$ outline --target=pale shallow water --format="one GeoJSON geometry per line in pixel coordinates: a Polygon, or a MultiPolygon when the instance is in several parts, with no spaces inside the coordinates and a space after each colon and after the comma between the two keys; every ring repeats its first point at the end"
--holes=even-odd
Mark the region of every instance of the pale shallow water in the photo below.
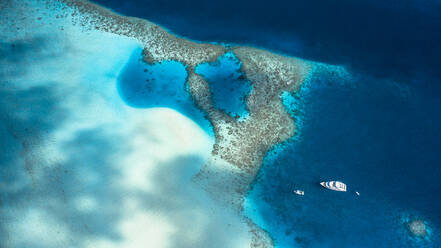
{"type": "MultiPolygon", "coordinates": [[[[1,143],[0,166],[0,237],[3,247],[45,247],[182,247],[241,247],[248,246],[251,238],[246,224],[234,213],[218,205],[201,189],[190,180],[209,159],[214,139],[197,123],[184,115],[186,108],[182,108],[182,113],[167,107],[179,107],[182,99],[184,107],[191,106],[183,86],[177,94],[178,99],[168,95],[155,98],[165,101],[157,102],[152,100],[147,104],[128,101],[118,88],[134,61],[133,56],[139,54],[140,44],[130,39],[97,31],[85,32],[80,28],[55,18],[57,11],[35,15],[30,11],[26,14],[32,21],[24,21],[20,27],[26,31],[20,35],[2,34],[1,52],[5,56],[0,59],[1,143]]],[[[162,79],[165,70],[177,68],[176,83],[182,85],[182,68],[170,62],[160,66],[145,67],[153,71],[150,77],[162,79]]],[[[12,18],[17,17],[14,12],[7,12],[12,18]]],[[[36,7],[45,8],[35,3],[36,7]]]]}
{"type": "MultiPolygon", "coordinates": [[[[217,11],[216,18],[191,5],[167,4],[162,6],[100,1],[125,14],[145,11],[172,30],[189,37],[256,45],[323,62],[343,64],[328,71],[311,78],[307,85],[293,98],[286,93],[282,97],[288,111],[295,118],[299,133],[289,141],[276,147],[268,153],[258,177],[246,200],[246,214],[269,233],[279,247],[438,247],[440,243],[440,211],[439,156],[440,138],[438,61],[439,21],[436,2],[407,2],[403,7],[372,1],[331,6],[323,1],[293,2],[291,8],[273,3],[269,6],[253,2],[226,4],[225,11],[217,11]],[[350,190],[346,195],[325,191],[317,185],[320,180],[338,179],[347,183],[350,190]],[[415,219],[422,219],[429,228],[428,236],[423,239],[410,235],[406,224],[415,219]],[[290,191],[295,188],[305,189],[306,195],[300,199],[290,191]],[[168,13],[167,8],[184,8],[170,16],[151,6],[168,13]],[[353,189],[361,192],[360,198],[353,194],[353,189]],[[254,3],[255,11],[247,9],[254,3]],[[233,5],[238,11],[230,11],[233,5]]],[[[213,139],[211,126],[189,98],[185,84],[185,67],[178,62],[167,61],[160,64],[146,65],[140,61],[140,45],[132,40],[95,31],[87,33],[58,19],[51,13],[41,19],[29,13],[29,20],[21,20],[26,32],[2,33],[0,68],[1,123],[2,149],[9,152],[0,154],[2,168],[0,197],[2,205],[0,230],[9,247],[66,247],[73,244],[84,247],[136,247],[146,244],[156,247],[248,247],[250,240],[247,228],[237,216],[214,203],[191,179],[209,158],[213,139]]],[[[220,57],[217,62],[199,66],[199,72],[211,83],[216,106],[227,110],[230,115],[247,116],[243,98],[249,89],[239,75],[237,62],[220,57]],[[229,97],[225,96],[228,82],[238,83],[229,97]]],[[[8,21],[0,20],[8,25],[19,13],[10,11],[8,21]]]]}

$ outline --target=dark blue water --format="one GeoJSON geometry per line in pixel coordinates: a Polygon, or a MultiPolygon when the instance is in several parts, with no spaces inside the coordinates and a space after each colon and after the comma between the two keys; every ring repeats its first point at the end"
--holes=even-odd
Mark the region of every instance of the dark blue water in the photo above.
{"type": "Polygon", "coordinates": [[[167,0],[94,0],[123,14],[146,18],[164,26],[173,32],[196,40],[226,42],[253,45],[308,59],[335,64],[343,64],[363,73],[406,79],[423,74],[437,78],[441,76],[440,64],[441,50],[441,2],[436,0],[406,0],[402,1],[380,0],[349,1],[345,0],[293,0],[256,1],[246,0],[241,1],[229,0],[218,1],[190,0],[171,1],[167,0]]]}
{"type": "MultiPolygon", "coordinates": [[[[192,39],[253,45],[316,61],[344,65],[354,76],[346,79],[336,79],[332,73],[319,73],[294,97],[284,94],[283,99],[299,127],[299,134],[290,141],[278,146],[268,154],[247,201],[247,213],[260,225],[266,229],[280,247],[441,247],[441,68],[441,2],[409,0],[403,1],[344,1],[306,0],[284,1],[202,1],[128,0],[123,2],[114,0],[97,0],[102,4],[124,14],[146,18],[162,25],[174,32],[192,39]],[[431,232],[424,238],[412,237],[407,228],[408,222],[417,219],[424,220],[431,232]],[[323,180],[341,180],[348,184],[349,192],[345,193],[326,191],[317,184],[323,180]],[[295,188],[305,189],[306,195],[300,198],[291,192],[295,188]],[[354,194],[354,190],[361,192],[359,198],[354,194]]],[[[211,80],[214,98],[218,107],[228,109],[233,114],[241,105],[228,106],[224,101],[222,84],[225,73],[213,70],[204,76],[216,78],[211,80]]],[[[205,69],[214,68],[224,70],[223,66],[209,65],[205,69]]],[[[134,87],[131,92],[136,95],[141,88],[134,87]]],[[[246,91],[237,91],[237,97],[246,91]]],[[[198,114],[191,117],[198,121],[198,114]]]]}
{"type": "Polygon", "coordinates": [[[313,78],[307,88],[302,90],[289,108],[299,108],[303,124],[297,137],[276,148],[268,154],[249,198],[252,206],[248,210],[251,215],[260,213],[261,220],[280,247],[441,247],[441,185],[438,181],[441,176],[441,144],[440,85],[415,83],[404,86],[396,83],[365,78],[353,78],[347,82],[331,81],[327,76],[313,78]],[[421,218],[433,232],[424,239],[411,236],[407,228],[408,221],[421,218]],[[317,183],[329,180],[340,180],[348,184],[349,192],[344,193],[325,190],[317,183]],[[297,188],[304,190],[306,196],[300,197],[291,192],[297,188]],[[359,191],[362,196],[356,196],[355,191],[359,191]]]}
{"type": "Polygon", "coordinates": [[[142,49],[140,48],[133,52],[129,60],[118,77],[117,88],[122,99],[129,105],[133,107],[140,108],[165,107],[174,109],[190,118],[194,121],[210,135],[214,137],[214,132],[210,123],[203,112],[197,108],[195,103],[188,92],[188,86],[186,82],[187,74],[186,68],[182,63],[174,61],[164,61],[149,65],[143,62],[141,57],[142,49]]]}
{"type": "Polygon", "coordinates": [[[195,69],[195,72],[201,75],[206,79],[210,86],[214,106],[218,109],[222,110],[231,116],[240,119],[248,116],[248,111],[246,107],[246,97],[252,89],[252,85],[246,78],[240,70],[241,62],[237,59],[233,53],[229,52],[222,56],[215,62],[199,64],[195,69]]]}

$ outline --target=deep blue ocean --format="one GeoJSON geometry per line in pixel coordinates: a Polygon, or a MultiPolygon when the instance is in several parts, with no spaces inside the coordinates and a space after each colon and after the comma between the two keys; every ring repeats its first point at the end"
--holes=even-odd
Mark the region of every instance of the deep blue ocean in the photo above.
{"type": "MultiPolygon", "coordinates": [[[[283,95],[287,108],[294,116],[299,127],[297,135],[269,152],[248,196],[248,211],[259,225],[266,229],[279,247],[441,247],[441,13],[441,2],[416,0],[394,1],[326,1],[322,0],[296,1],[142,1],[138,0],[112,1],[98,0],[97,2],[120,13],[145,18],[162,25],[174,33],[196,40],[245,44],[314,61],[345,66],[352,76],[342,79],[325,72],[317,72],[296,96],[283,95]],[[348,193],[325,191],[318,183],[324,180],[340,180],[348,184],[348,193]],[[416,219],[424,221],[429,229],[425,238],[414,237],[407,228],[409,222],[416,219]],[[292,189],[305,190],[305,195],[301,197],[293,194],[292,189]]],[[[251,87],[237,71],[235,59],[220,58],[218,62],[199,66],[199,72],[211,83],[215,105],[234,115],[247,114],[242,100],[251,87]],[[238,87],[231,91],[233,101],[225,103],[229,89],[223,87],[229,80],[238,87]]],[[[169,96],[179,95],[187,105],[178,104],[183,112],[208,130],[209,125],[185,94],[185,67],[174,62],[166,62],[163,66],[169,66],[183,75],[175,79],[179,89],[171,89],[169,96]]],[[[120,79],[120,92],[125,100],[136,107],[147,107],[159,101],[165,106],[176,107],[176,100],[144,100],[132,82],[131,68],[138,68],[136,56],[135,65],[126,67],[128,80],[120,79]]],[[[144,76],[139,78],[139,82],[145,82],[144,76]]],[[[139,67],[136,74],[146,68],[139,67]]]]}
{"type": "Polygon", "coordinates": [[[298,133],[293,139],[275,147],[266,157],[265,161],[248,199],[252,204],[248,212],[260,214],[261,222],[274,237],[279,247],[441,247],[441,188],[439,180],[441,174],[440,157],[441,140],[440,91],[439,85],[427,85],[417,81],[406,85],[359,76],[343,81],[330,80],[327,72],[315,76],[297,95],[286,107],[299,114],[295,117],[301,125],[298,133]],[[422,219],[431,230],[424,239],[411,235],[407,227],[410,221],[422,219]],[[325,191],[318,183],[329,180],[341,180],[348,185],[348,193],[325,191]],[[293,195],[292,189],[301,189],[305,191],[305,196],[293,195]],[[361,192],[359,197],[355,191],[361,192]]]}

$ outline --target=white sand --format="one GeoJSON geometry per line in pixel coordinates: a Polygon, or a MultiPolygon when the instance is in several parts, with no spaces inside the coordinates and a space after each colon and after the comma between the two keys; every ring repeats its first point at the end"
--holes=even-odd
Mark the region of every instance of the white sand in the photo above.
{"type": "Polygon", "coordinates": [[[191,179],[209,158],[213,140],[192,121],[174,110],[162,108],[146,109],[129,108],[120,98],[116,90],[116,78],[131,54],[140,45],[133,40],[99,32],[86,33],[64,21],[54,19],[55,13],[35,13],[25,8],[21,15],[10,10],[8,14],[24,31],[19,35],[13,34],[15,27],[5,27],[5,14],[0,19],[0,24],[6,29],[1,36],[4,42],[23,43],[27,49],[17,61],[0,59],[0,74],[8,85],[0,87],[0,92],[8,96],[3,107],[9,113],[1,119],[0,131],[4,129],[10,144],[8,151],[15,159],[8,162],[6,169],[15,180],[0,183],[1,206],[0,211],[0,237],[2,247],[156,247],[249,247],[251,240],[248,227],[240,216],[212,201],[191,179]],[[16,21],[22,15],[26,15],[26,20],[16,21]]]}

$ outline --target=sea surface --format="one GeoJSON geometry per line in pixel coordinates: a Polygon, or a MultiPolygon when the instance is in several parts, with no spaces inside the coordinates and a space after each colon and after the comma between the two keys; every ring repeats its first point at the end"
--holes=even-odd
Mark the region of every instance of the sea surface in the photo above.
{"type": "Polygon", "coordinates": [[[203,112],[197,108],[188,91],[188,85],[186,84],[187,74],[186,68],[182,63],[175,61],[164,61],[148,65],[143,60],[141,48],[134,50],[127,63],[119,75],[117,81],[118,92],[125,103],[132,107],[139,108],[143,108],[162,107],[171,108],[185,115],[194,121],[207,133],[214,137],[212,126],[206,118],[203,112]]]}
{"type": "Polygon", "coordinates": [[[441,106],[439,85],[427,85],[417,82],[405,85],[389,81],[376,81],[362,76],[336,82],[317,75],[293,99],[287,107],[296,113],[300,128],[293,139],[275,147],[266,157],[261,170],[248,196],[247,212],[273,236],[278,247],[439,247],[441,240],[440,232],[441,228],[441,187],[437,181],[441,173],[439,148],[441,141],[439,106],[441,106]],[[425,238],[416,237],[409,232],[408,227],[411,220],[424,220],[429,232],[425,238]],[[340,180],[348,185],[348,193],[327,191],[320,186],[319,181],[340,180]],[[293,189],[305,190],[305,196],[293,195],[293,189]]]}
{"type": "MultiPolygon", "coordinates": [[[[245,206],[248,216],[269,233],[278,247],[441,247],[441,114],[441,3],[437,1],[304,1],[162,1],[149,1],[129,0],[124,2],[99,0],[97,2],[123,14],[146,18],[163,26],[176,34],[195,40],[244,44],[327,64],[338,65],[347,69],[348,74],[340,75],[335,70],[319,66],[310,80],[294,95],[285,92],[281,97],[287,109],[296,121],[298,131],[295,137],[274,147],[266,156],[261,169],[247,197],[245,206]],[[319,181],[340,180],[348,185],[348,193],[328,191],[320,187],[319,181]],[[426,224],[427,234],[424,238],[410,234],[408,226],[412,220],[421,220],[426,224]],[[292,189],[305,190],[305,196],[293,195],[292,189]]],[[[225,83],[222,61],[213,66],[203,65],[198,68],[209,81],[221,86],[225,83]]],[[[225,103],[226,88],[212,86],[218,107],[225,103]]],[[[234,107],[231,113],[244,110],[235,102],[220,108],[234,107]]],[[[246,94],[246,90],[239,90],[234,96],[246,94]]],[[[230,78],[231,84],[237,84],[234,79],[230,78]]]]}
{"type": "Polygon", "coordinates": [[[218,1],[190,0],[173,1],[167,0],[96,0],[94,1],[122,14],[145,18],[163,26],[174,33],[192,39],[202,41],[247,44],[311,60],[325,62],[329,64],[341,64],[362,72],[379,76],[392,76],[402,78],[437,76],[438,82],[441,75],[439,68],[441,33],[441,2],[437,0],[405,0],[401,1],[385,0],[346,1],[342,0],[331,1],[323,0],[293,0],[256,1],[246,0],[241,1],[229,0],[218,1]]]}
{"type": "Polygon", "coordinates": [[[214,107],[223,111],[231,116],[241,120],[249,115],[246,105],[246,97],[250,92],[252,88],[251,82],[247,80],[243,72],[240,71],[241,63],[235,55],[231,52],[227,52],[216,61],[211,63],[205,63],[198,65],[195,69],[196,73],[203,76],[210,86],[214,107]]]}
{"type": "Polygon", "coordinates": [[[251,241],[248,225],[234,212],[217,204],[201,187],[197,186],[192,179],[209,160],[214,140],[210,135],[211,128],[188,94],[185,82],[187,75],[184,65],[174,61],[164,61],[150,65],[141,62],[142,45],[137,40],[93,29],[88,30],[71,19],[74,15],[71,10],[54,1],[59,8],[49,8],[46,1],[0,1],[0,241],[0,248],[50,248],[69,247],[102,248],[177,247],[183,248],[204,247],[247,247],[251,241]]]}
{"type": "MultiPolygon", "coordinates": [[[[159,24],[176,34],[193,40],[248,45],[317,62],[314,74],[297,94],[283,93],[281,99],[297,124],[297,135],[270,150],[245,200],[245,213],[273,238],[277,247],[441,247],[441,16],[441,2],[421,0],[385,1],[327,1],[323,0],[265,1],[234,1],[96,0],[95,2],[122,14],[144,18],[159,24]],[[340,180],[349,185],[346,193],[328,191],[319,186],[319,181],[340,180]],[[410,233],[408,225],[412,220],[422,220],[427,227],[427,235],[420,238],[410,233]],[[305,190],[304,197],[292,193],[293,189],[305,190]]],[[[183,173],[175,180],[167,179],[175,167],[185,163],[194,166],[193,175],[206,159],[196,152],[200,147],[209,148],[212,142],[198,128],[213,137],[212,127],[190,98],[185,83],[187,75],[184,65],[170,60],[148,66],[141,61],[141,47],[127,41],[109,42],[115,38],[104,36],[76,38],[62,35],[44,36],[55,31],[53,26],[29,44],[0,44],[8,59],[0,61],[9,67],[31,69],[21,76],[13,71],[1,86],[5,120],[15,124],[18,133],[34,134],[34,124],[54,135],[63,146],[47,153],[63,163],[58,172],[61,176],[53,178],[52,168],[44,167],[42,180],[49,182],[38,191],[33,188],[33,178],[23,183],[15,179],[26,178],[14,170],[21,167],[7,167],[2,175],[5,184],[25,184],[13,193],[2,193],[2,201],[12,214],[5,221],[19,227],[22,215],[25,223],[40,223],[56,237],[58,226],[44,220],[60,223],[66,218],[87,220],[97,236],[111,241],[92,240],[103,247],[122,247],[148,214],[145,205],[155,210],[154,218],[178,221],[165,228],[185,230],[183,235],[172,240],[149,231],[148,235],[177,246],[193,234],[184,229],[194,217],[194,203],[206,201],[201,192],[195,191],[188,197],[179,181],[188,182],[191,173],[183,173]],[[121,176],[128,182],[118,194],[131,209],[123,210],[119,205],[120,199],[88,198],[79,185],[94,185],[102,190],[101,197],[114,192],[112,186],[121,176]],[[89,169],[100,174],[101,169],[110,168],[117,171],[99,179],[84,177],[93,174],[69,167],[71,163],[88,165],[91,161],[101,166],[89,169]],[[98,156],[96,145],[115,154],[128,154],[130,169],[118,167],[119,161],[98,156]],[[166,169],[155,172],[157,187],[142,184],[147,165],[160,163],[166,169]],[[32,211],[19,208],[6,199],[29,199],[34,205],[32,211]],[[80,206],[74,216],[69,215],[64,204],[66,196],[79,199],[68,206],[80,206]],[[174,144],[173,137],[178,136],[179,130],[187,130],[181,138],[190,144],[191,151],[186,151],[187,143],[174,144]],[[9,117],[10,109],[20,106],[25,116],[9,117]],[[78,179],[57,188],[69,172],[78,179]],[[144,141],[136,139],[145,126],[146,122],[153,131],[144,133],[144,141]],[[46,47],[56,47],[59,55],[41,53],[46,47]],[[152,114],[146,108],[167,107],[178,111],[170,113],[161,108],[152,114]],[[39,55],[23,61],[19,57],[27,51],[39,55]],[[84,88],[82,92],[71,92],[79,80],[84,88]],[[89,82],[100,83],[103,93],[99,93],[89,82]],[[8,82],[20,82],[20,88],[11,90],[8,82]],[[51,204],[42,200],[53,189],[51,204]],[[109,100],[117,107],[97,108],[93,106],[106,106],[109,100]],[[137,112],[122,105],[114,93],[137,112]],[[122,231],[117,235],[111,227],[119,225],[122,231]],[[45,95],[48,103],[32,97],[45,95]],[[69,54],[64,49],[72,44],[76,44],[69,54]],[[28,89],[24,82],[34,83],[35,87],[28,89]],[[53,221],[48,217],[54,212],[59,213],[53,221]],[[101,39],[107,41],[107,47],[98,44],[101,39]],[[70,125],[59,124],[65,117],[70,125]],[[47,68],[54,69],[46,79],[47,68]],[[185,209],[172,200],[185,203],[185,209]],[[44,56],[48,61],[33,61],[44,56]],[[65,109],[72,111],[68,120],[65,109]],[[155,116],[161,117],[163,121],[154,121],[155,116]],[[168,201],[161,195],[172,195],[168,201]],[[112,91],[114,81],[118,92],[112,91]],[[105,117],[93,119],[99,113],[105,117]],[[119,138],[129,133],[127,140],[119,138]],[[97,130],[105,130],[96,137],[97,130]],[[177,122],[165,125],[171,119],[177,122]],[[133,199],[142,203],[133,205],[133,199]],[[95,65],[103,69],[94,71],[95,65]]],[[[248,112],[243,100],[253,87],[239,71],[240,63],[232,54],[226,54],[214,62],[197,66],[196,71],[210,83],[215,106],[233,116],[246,117],[248,112]]],[[[230,235],[241,236],[240,227],[229,227],[230,219],[218,217],[219,225],[205,226],[202,218],[195,222],[203,234],[210,238],[206,242],[227,240],[230,235]]],[[[0,130],[5,138],[4,147],[9,147],[10,152],[0,158],[12,165],[22,146],[32,147],[34,143],[19,143],[17,138],[10,135],[9,124],[2,125],[0,130]]],[[[75,221],[73,227],[58,227],[71,231],[54,239],[42,240],[41,247],[56,247],[72,241],[67,237],[89,237],[75,221]]],[[[197,209],[204,216],[209,216],[213,208],[201,204],[197,209]]],[[[38,234],[30,240],[10,238],[27,248],[38,234]]],[[[25,234],[29,229],[17,228],[25,234]]]]}

